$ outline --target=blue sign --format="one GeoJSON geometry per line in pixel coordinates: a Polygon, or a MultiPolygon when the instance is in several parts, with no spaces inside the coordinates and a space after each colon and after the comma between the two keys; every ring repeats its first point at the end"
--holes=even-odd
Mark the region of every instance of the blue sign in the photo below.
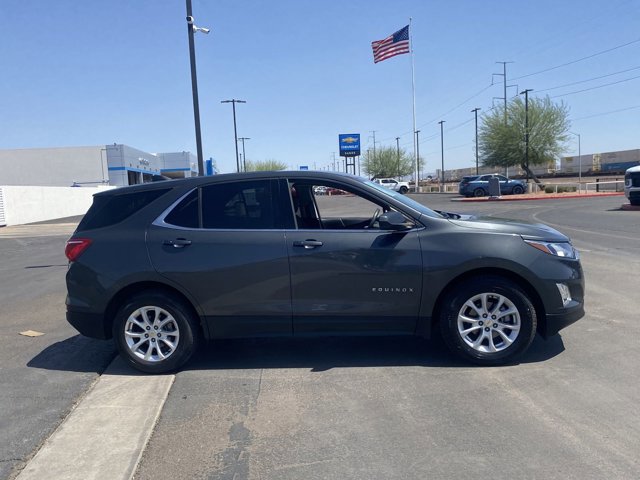
{"type": "Polygon", "coordinates": [[[343,157],[351,157],[360,156],[361,152],[360,143],[360,134],[339,134],[339,155],[343,157]]]}
{"type": "Polygon", "coordinates": [[[301,171],[308,171],[309,169],[310,168],[306,165],[303,165],[299,166],[299,168],[301,171]]]}

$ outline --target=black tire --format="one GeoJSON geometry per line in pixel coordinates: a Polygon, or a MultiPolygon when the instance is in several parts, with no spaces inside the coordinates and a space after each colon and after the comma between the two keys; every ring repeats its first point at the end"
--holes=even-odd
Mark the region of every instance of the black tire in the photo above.
{"type": "Polygon", "coordinates": [[[138,294],[128,299],[116,314],[113,326],[113,337],[121,355],[129,365],[143,372],[157,374],[165,373],[174,371],[186,363],[197,349],[201,340],[199,324],[192,311],[182,300],[171,294],[150,291],[138,294]],[[131,345],[126,342],[135,342],[134,338],[139,338],[141,342],[131,345]],[[141,356],[146,352],[151,353],[148,360],[141,356]],[[173,349],[169,345],[176,345],[173,349]]]}
{"type": "Polygon", "coordinates": [[[630,200],[630,205],[635,206],[640,206],[640,197],[635,197],[631,199],[630,200]]]}
{"type": "Polygon", "coordinates": [[[406,194],[408,192],[408,188],[405,186],[401,186],[399,190],[400,193],[402,194],[406,194]]]}
{"type": "Polygon", "coordinates": [[[519,195],[524,193],[524,191],[523,187],[517,185],[513,187],[512,192],[515,195],[519,195]]]}
{"type": "Polygon", "coordinates": [[[481,365],[499,365],[511,362],[527,350],[536,333],[537,317],[534,306],[522,289],[510,280],[497,276],[487,276],[471,279],[457,286],[444,298],[439,319],[441,335],[449,349],[457,355],[470,362],[481,365]],[[487,293],[485,305],[489,308],[477,307],[483,301],[477,298],[487,293]],[[466,306],[475,298],[476,310],[466,306]],[[517,309],[517,314],[505,314],[513,308],[517,309]],[[480,312],[488,312],[484,318],[480,312]],[[490,352],[491,346],[497,350],[490,352]],[[475,348],[470,343],[474,344],[479,341],[475,348]],[[500,299],[507,299],[501,304],[500,299]],[[510,338],[509,343],[504,337],[510,338]]]}
{"type": "Polygon", "coordinates": [[[476,188],[473,192],[473,196],[476,197],[481,197],[486,196],[486,193],[483,188],[476,188]]]}

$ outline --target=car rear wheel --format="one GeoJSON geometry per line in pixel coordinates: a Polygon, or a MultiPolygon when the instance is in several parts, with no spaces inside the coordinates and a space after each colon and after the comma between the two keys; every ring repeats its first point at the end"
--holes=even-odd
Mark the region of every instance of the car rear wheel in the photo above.
{"type": "Polygon", "coordinates": [[[476,188],[473,192],[474,197],[481,197],[486,196],[486,194],[483,188],[476,188]]]}
{"type": "Polygon", "coordinates": [[[526,351],[535,336],[537,321],[536,312],[528,296],[514,283],[504,278],[495,276],[488,276],[463,282],[445,297],[440,317],[440,327],[444,341],[451,351],[468,361],[482,365],[497,365],[510,362],[526,351]]]}
{"type": "Polygon", "coordinates": [[[198,325],[191,310],[179,299],[166,293],[148,292],[131,297],[119,310],[114,321],[113,331],[114,339],[122,357],[133,367],[143,372],[159,374],[174,371],[188,361],[197,348],[200,340],[200,333],[198,325]]]}
{"type": "Polygon", "coordinates": [[[512,192],[516,195],[523,194],[524,192],[524,190],[522,186],[516,185],[515,187],[514,185],[512,192]]]}

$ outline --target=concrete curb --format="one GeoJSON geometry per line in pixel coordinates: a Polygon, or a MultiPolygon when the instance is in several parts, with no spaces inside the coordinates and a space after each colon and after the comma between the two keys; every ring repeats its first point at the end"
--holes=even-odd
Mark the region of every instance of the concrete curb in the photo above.
{"type": "Polygon", "coordinates": [[[555,195],[557,194],[547,194],[536,197],[527,197],[508,195],[509,196],[493,197],[467,198],[464,197],[451,199],[451,201],[464,202],[474,202],[505,201],[534,201],[539,200],[562,199],[591,198],[617,196],[624,196],[624,192],[613,192],[609,193],[585,194],[555,195]]]}
{"type": "Polygon", "coordinates": [[[54,477],[70,480],[103,479],[130,479],[134,474],[143,452],[154,428],[175,377],[174,375],[158,376],[136,374],[117,356],[105,372],[26,466],[18,476],[18,480],[42,480],[54,477]]]}

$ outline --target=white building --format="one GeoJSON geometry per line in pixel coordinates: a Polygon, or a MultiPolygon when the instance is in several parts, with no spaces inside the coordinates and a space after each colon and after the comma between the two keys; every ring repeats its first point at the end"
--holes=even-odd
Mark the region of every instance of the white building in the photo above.
{"type": "MultiPolygon", "coordinates": [[[[17,186],[27,185],[34,186],[67,186],[100,185],[124,186],[152,181],[154,175],[160,175],[172,178],[184,178],[198,175],[198,168],[196,156],[189,152],[149,153],[121,144],[80,147],[40,148],[0,150],[0,185],[17,186]]],[[[209,173],[215,173],[215,169],[209,168],[209,173]]]]}

